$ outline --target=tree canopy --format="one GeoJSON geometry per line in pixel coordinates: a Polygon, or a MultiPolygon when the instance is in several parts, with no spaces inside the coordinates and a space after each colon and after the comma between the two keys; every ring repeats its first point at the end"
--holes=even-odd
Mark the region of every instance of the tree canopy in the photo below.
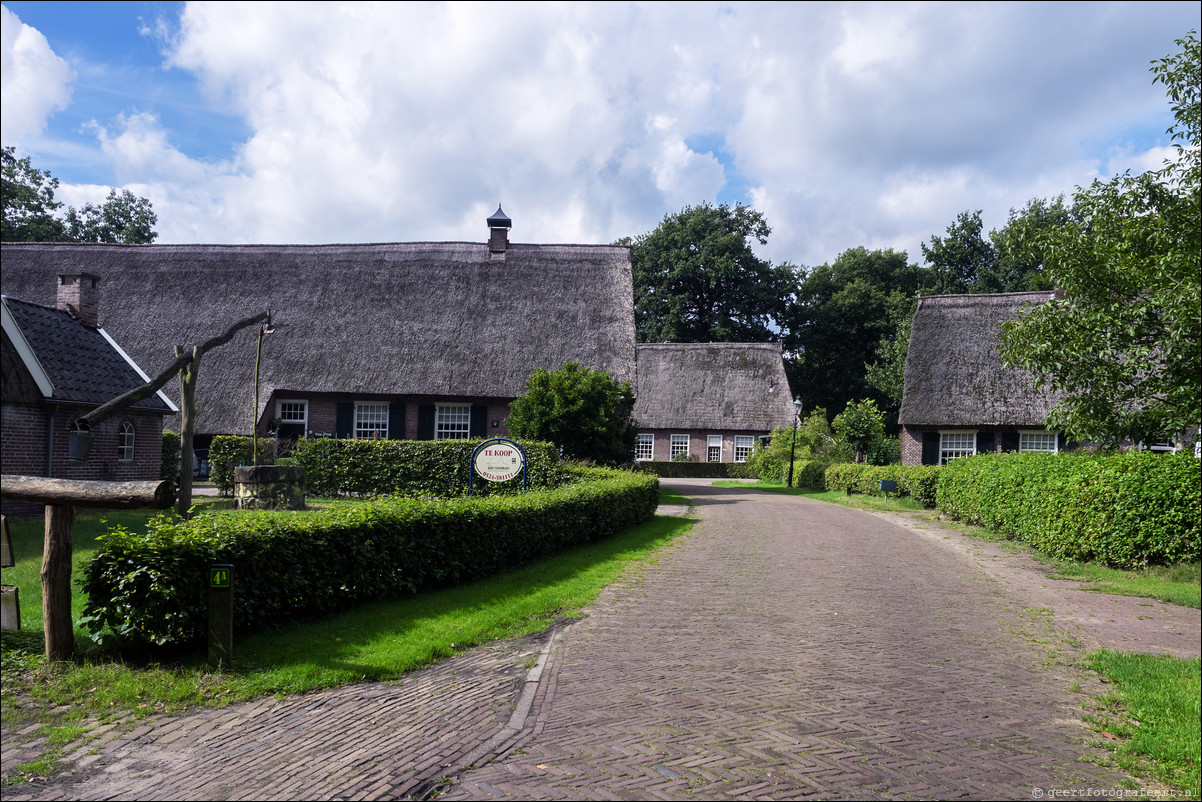
{"type": "Polygon", "coordinates": [[[638,430],[632,416],[634,393],[629,383],[619,382],[603,371],[581,366],[575,362],[567,362],[558,370],[538,369],[528,381],[526,391],[511,403],[507,425],[513,437],[549,441],[560,447],[565,456],[610,465],[628,462],[632,457],[638,430]]]}
{"type": "Polygon", "coordinates": [[[1,239],[6,242],[86,242],[150,244],[158,237],[153,228],[158,219],[148,199],[136,196],[127,189],[111,189],[107,199],[100,207],[88,202],[80,209],[68,207],[63,217],[58,216],[63,204],[55,199],[54,194],[59,186],[59,180],[46,171],[34,168],[29,157],[17,158],[15,148],[7,145],[2,152],[2,185],[0,189],[0,204],[3,208],[1,239]]]}
{"type": "Polygon", "coordinates": [[[1201,420],[1202,377],[1199,370],[1202,335],[1202,257],[1199,167],[1200,127],[1199,41],[1195,31],[1176,41],[1182,50],[1153,63],[1154,82],[1163,82],[1172,101],[1175,121],[1169,131],[1177,152],[1161,169],[1138,175],[1124,174],[1077,189],[1073,200],[1079,217],[1060,226],[1020,228],[1015,237],[1028,254],[1042,254],[1050,277],[1065,295],[1037,308],[1005,328],[1002,353],[1007,364],[1032,371],[1037,383],[1063,395],[1048,424],[1076,439],[1154,441],[1197,427],[1201,420]]]}
{"type": "Polygon", "coordinates": [[[637,337],[639,342],[766,342],[780,339],[780,321],[795,285],[794,269],[788,265],[775,265],[754,255],[751,242],[766,243],[770,230],[761,213],[743,205],[703,203],[666,216],[656,229],[635,239],[631,244],[637,337]]]}

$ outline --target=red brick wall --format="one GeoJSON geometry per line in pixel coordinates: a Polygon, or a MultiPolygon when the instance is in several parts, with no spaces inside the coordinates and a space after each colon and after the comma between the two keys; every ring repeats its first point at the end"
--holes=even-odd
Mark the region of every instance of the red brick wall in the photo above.
{"type": "Polygon", "coordinates": [[[721,462],[734,462],[735,436],[750,436],[754,439],[769,433],[758,431],[723,431],[688,429],[644,429],[639,432],[654,435],[653,450],[654,459],[658,461],[670,461],[671,435],[687,434],[689,438],[689,453],[694,461],[703,462],[708,461],[708,436],[722,436],[722,445],[721,462]]]}
{"type": "Polygon", "coordinates": [[[903,425],[901,435],[902,465],[920,465],[922,461],[922,430],[903,425]]]}

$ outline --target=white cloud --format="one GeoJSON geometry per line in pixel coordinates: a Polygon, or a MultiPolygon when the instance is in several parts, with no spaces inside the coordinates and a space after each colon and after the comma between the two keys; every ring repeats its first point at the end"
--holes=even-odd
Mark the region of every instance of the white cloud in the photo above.
{"type": "Polygon", "coordinates": [[[668,213],[715,198],[735,175],[774,230],[764,256],[815,265],[855,246],[902,248],[920,260],[919,243],[946,228],[961,210],[982,208],[987,226],[1001,226],[1009,209],[1124,169],[1156,166],[1168,119],[1163,87],[1151,85],[1148,62],[1167,53],[1197,15],[1192,3],[1018,4],[630,4],[222,3],[189,3],[172,29],[142,24],[146,34],[165,44],[169,68],[194,76],[217,112],[236,117],[246,135],[222,148],[223,160],[193,158],[183,136],[143,109],[119,108],[91,129],[121,183],[145,186],[160,217],[161,241],[297,242],[485,239],[484,219],[501,203],[514,220],[513,239],[526,242],[605,242],[650,231],[668,213]]]}
{"type": "Polygon", "coordinates": [[[37,136],[45,129],[47,118],[57,110],[65,109],[72,97],[71,82],[77,77],[67,62],[54,53],[44,35],[22,22],[6,7],[0,6],[0,104],[0,140],[5,145],[17,145],[24,139],[37,136]]]}

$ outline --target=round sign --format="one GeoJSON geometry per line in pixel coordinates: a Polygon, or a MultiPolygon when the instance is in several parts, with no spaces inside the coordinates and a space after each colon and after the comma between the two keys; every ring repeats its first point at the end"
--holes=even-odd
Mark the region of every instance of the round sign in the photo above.
{"type": "Polygon", "coordinates": [[[474,460],[474,469],[477,474],[485,479],[496,482],[506,481],[519,475],[523,468],[523,458],[522,453],[516,444],[506,441],[496,441],[485,444],[476,454],[474,460]]]}

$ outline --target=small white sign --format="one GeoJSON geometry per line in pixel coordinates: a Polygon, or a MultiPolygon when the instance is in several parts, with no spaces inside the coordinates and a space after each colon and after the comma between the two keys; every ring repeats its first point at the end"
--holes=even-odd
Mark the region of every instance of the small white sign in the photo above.
{"type": "Polygon", "coordinates": [[[486,444],[476,455],[474,461],[474,469],[477,475],[489,481],[500,482],[506,481],[519,475],[523,468],[523,455],[517,446],[503,441],[486,444]]]}

